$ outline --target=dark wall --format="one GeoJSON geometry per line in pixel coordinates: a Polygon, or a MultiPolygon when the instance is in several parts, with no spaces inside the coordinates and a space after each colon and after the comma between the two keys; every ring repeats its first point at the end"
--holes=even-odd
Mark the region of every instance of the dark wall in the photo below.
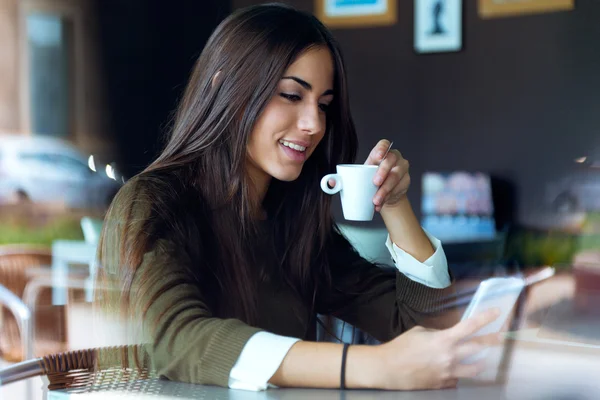
{"type": "Polygon", "coordinates": [[[160,0],[97,0],[96,6],[100,29],[100,40],[112,127],[116,134],[120,153],[118,158],[128,176],[138,172],[152,161],[160,147],[160,139],[166,131],[170,117],[185,86],[194,63],[211,33],[222,19],[231,12],[230,2],[221,0],[171,0],[167,2],[160,0]]]}
{"type": "MultiPolygon", "coordinates": [[[[364,158],[379,138],[390,138],[411,163],[412,186],[410,196],[417,212],[420,204],[420,177],[425,170],[463,170],[488,172],[509,184],[516,197],[516,217],[520,222],[531,223],[546,218],[543,205],[545,184],[569,172],[574,158],[597,152],[600,147],[600,54],[600,2],[593,0],[578,0],[575,11],[485,20],[478,18],[476,1],[465,1],[463,50],[458,53],[419,55],[413,51],[413,1],[398,0],[398,24],[389,27],[337,29],[333,32],[341,44],[348,65],[351,101],[361,143],[360,158],[364,158]]],[[[313,11],[314,0],[290,0],[285,2],[305,11],[313,11]]],[[[232,0],[234,9],[261,2],[251,0],[232,0]]],[[[510,210],[511,204],[501,203],[499,207],[510,210]]]]}
{"type": "Polygon", "coordinates": [[[513,182],[517,193],[519,221],[538,224],[548,216],[543,210],[545,185],[572,171],[575,158],[595,152],[600,146],[600,115],[597,111],[600,101],[600,53],[598,46],[600,35],[600,1],[578,1],[575,11],[500,19],[483,20],[478,17],[475,2],[467,2],[464,52],[453,55],[413,56],[418,68],[419,132],[424,148],[418,159],[420,167],[436,170],[445,169],[483,169],[513,182]]]}

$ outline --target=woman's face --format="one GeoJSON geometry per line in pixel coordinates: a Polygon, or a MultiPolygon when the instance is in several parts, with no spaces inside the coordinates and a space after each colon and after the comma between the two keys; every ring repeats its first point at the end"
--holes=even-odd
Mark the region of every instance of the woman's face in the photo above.
{"type": "Polygon", "coordinates": [[[279,82],[275,93],[256,122],[251,133],[247,150],[249,163],[250,176],[259,187],[265,187],[272,177],[282,181],[293,181],[300,175],[304,162],[308,159],[324,136],[326,127],[327,108],[333,99],[333,85],[334,73],[333,60],[329,50],[324,47],[316,47],[301,54],[288,68],[279,82]]]}

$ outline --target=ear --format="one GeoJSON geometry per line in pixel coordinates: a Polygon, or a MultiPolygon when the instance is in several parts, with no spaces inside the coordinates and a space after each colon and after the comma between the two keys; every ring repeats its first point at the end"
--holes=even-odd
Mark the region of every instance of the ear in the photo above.
{"type": "Polygon", "coordinates": [[[220,70],[216,72],[212,79],[211,86],[211,88],[214,87],[217,82],[217,79],[220,75],[222,71],[220,70]]]}

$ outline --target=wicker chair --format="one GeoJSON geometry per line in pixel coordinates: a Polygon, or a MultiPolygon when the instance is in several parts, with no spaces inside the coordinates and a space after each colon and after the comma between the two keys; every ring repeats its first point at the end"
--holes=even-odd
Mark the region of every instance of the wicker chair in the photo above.
{"type": "MultiPolygon", "coordinates": [[[[0,247],[0,284],[20,298],[22,298],[26,286],[30,279],[32,274],[48,272],[52,258],[51,251],[48,247],[25,245],[6,245],[0,247]]],[[[51,303],[51,292],[47,289],[39,298],[38,304],[44,306],[40,311],[39,306],[34,316],[36,328],[36,354],[43,354],[56,353],[64,350],[66,345],[66,321],[64,307],[48,307],[51,303]]],[[[0,332],[0,355],[8,361],[21,361],[24,357],[21,350],[21,337],[16,319],[11,313],[4,310],[1,314],[2,320],[0,332]]]]}
{"type": "Polygon", "coordinates": [[[70,389],[80,392],[97,388],[114,387],[142,380],[146,380],[157,377],[150,367],[150,359],[144,345],[133,345],[86,349],[49,355],[35,359],[19,363],[0,370],[0,386],[38,376],[46,376],[48,380],[48,390],[70,389]]]}

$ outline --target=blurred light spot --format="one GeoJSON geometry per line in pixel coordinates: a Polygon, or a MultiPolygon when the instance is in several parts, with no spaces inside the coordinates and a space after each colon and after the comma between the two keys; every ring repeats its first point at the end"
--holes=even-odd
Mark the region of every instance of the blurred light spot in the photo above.
{"type": "Polygon", "coordinates": [[[90,155],[88,159],[88,166],[92,171],[96,172],[96,168],[95,164],[94,157],[93,155],[90,155]]]}
{"type": "Polygon", "coordinates": [[[115,175],[115,171],[113,167],[109,164],[107,165],[106,166],[106,175],[111,179],[116,180],[115,175]]]}
{"type": "Polygon", "coordinates": [[[587,157],[583,156],[585,157],[576,158],[574,161],[577,163],[585,163],[587,159],[587,157]]]}

